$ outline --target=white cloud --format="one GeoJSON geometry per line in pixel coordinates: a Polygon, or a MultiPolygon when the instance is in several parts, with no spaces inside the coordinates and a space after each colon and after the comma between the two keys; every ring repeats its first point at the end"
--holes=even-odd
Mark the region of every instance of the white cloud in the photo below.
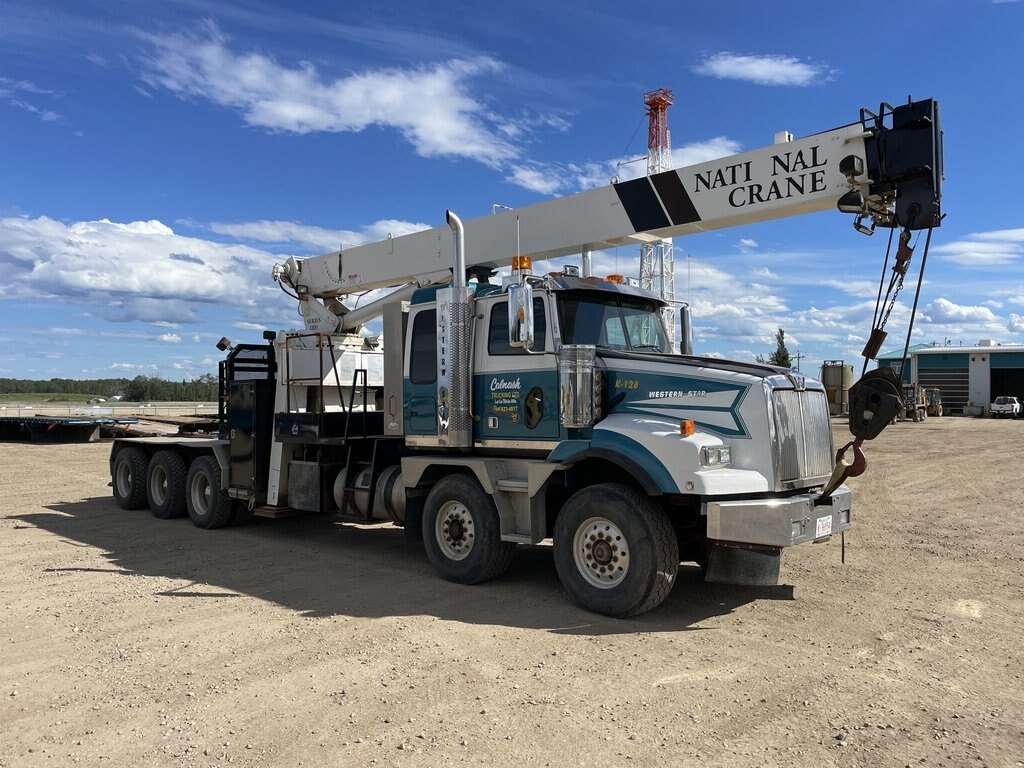
{"type": "Polygon", "coordinates": [[[1024,249],[1024,228],[1017,228],[970,234],[964,239],[937,246],[933,249],[941,259],[966,266],[983,267],[1004,266],[1018,261],[1024,249]]]}
{"type": "Polygon", "coordinates": [[[722,79],[742,80],[761,85],[776,86],[807,86],[821,83],[830,79],[831,71],[824,65],[784,55],[748,55],[725,52],[721,52],[710,56],[692,69],[696,73],[722,79]]]}
{"type": "Polygon", "coordinates": [[[1024,243],[1024,228],[1016,228],[1012,229],[996,230],[988,232],[978,233],[970,236],[978,239],[989,241],[991,240],[1003,242],[1019,242],[1024,243]]]}
{"type": "Polygon", "coordinates": [[[996,317],[988,307],[982,306],[966,306],[960,305],[943,298],[939,298],[932,302],[923,309],[923,314],[929,322],[938,323],[987,323],[997,321],[996,317]]]}
{"type": "Polygon", "coordinates": [[[45,122],[55,122],[63,119],[60,114],[51,110],[37,106],[34,102],[26,100],[26,93],[34,99],[42,97],[52,97],[58,95],[55,92],[43,89],[28,81],[16,80],[0,76],[0,103],[23,110],[35,115],[45,122]]]}
{"type": "Polygon", "coordinates": [[[166,333],[158,336],[157,338],[160,342],[164,343],[173,344],[179,344],[181,341],[181,337],[179,334],[171,333],[166,333]]]}
{"type": "Polygon", "coordinates": [[[673,167],[678,168],[706,162],[739,153],[743,146],[737,141],[724,136],[718,136],[710,139],[698,142],[693,142],[672,149],[672,157],[673,167]]]}
{"type": "Polygon", "coordinates": [[[1010,313],[1007,329],[1013,333],[1024,333],[1024,316],[1014,313],[1010,313]]]}
{"type": "Polygon", "coordinates": [[[215,233],[229,236],[236,239],[270,243],[308,246],[317,253],[335,250],[343,245],[347,247],[385,239],[389,233],[396,237],[432,227],[427,224],[388,219],[376,222],[360,232],[348,230],[332,230],[291,221],[267,220],[234,223],[216,222],[204,226],[215,233]]]}
{"type": "Polygon", "coordinates": [[[300,134],[315,132],[358,132],[375,125],[397,129],[422,157],[466,157],[494,167],[519,155],[515,147],[499,134],[509,134],[507,119],[502,132],[492,124],[484,98],[470,90],[470,82],[477,77],[497,72],[503,65],[492,59],[452,60],[421,68],[368,70],[336,78],[320,73],[309,61],[289,66],[260,53],[239,53],[230,48],[227,38],[210,22],[198,33],[148,37],[155,50],[145,63],[144,82],[151,87],[165,89],[183,97],[198,97],[241,112],[248,125],[300,134]]]}
{"type": "MultiPolygon", "coordinates": [[[[641,177],[648,171],[644,160],[620,164],[614,160],[582,163],[548,163],[530,162],[510,165],[507,180],[517,185],[543,195],[568,194],[609,184],[613,177],[625,181],[641,177]]],[[[726,137],[721,136],[703,141],[690,143],[673,149],[672,164],[674,169],[689,166],[738,153],[742,147],[739,143],[726,137]]]]}
{"type": "Polygon", "coordinates": [[[543,195],[553,195],[564,189],[567,181],[558,166],[552,165],[543,166],[537,165],[529,166],[515,166],[510,169],[511,173],[506,179],[516,185],[543,195]]]}
{"type": "Polygon", "coordinates": [[[97,307],[97,313],[109,320],[142,320],[155,323],[194,322],[193,302],[241,306],[253,306],[260,295],[269,297],[274,293],[268,270],[281,257],[242,245],[223,244],[177,234],[160,221],[118,223],[106,219],[66,224],[47,218],[0,217],[0,258],[6,257],[12,292],[25,296],[58,296],[97,307]]]}
{"type": "Polygon", "coordinates": [[[804,284],[831,288],[856,298],[877,298],[878,283],[870,280],[849,278],[841,279],[834,278],[810,279],[802,281],[790,275],[787,280],[804,284]]]}

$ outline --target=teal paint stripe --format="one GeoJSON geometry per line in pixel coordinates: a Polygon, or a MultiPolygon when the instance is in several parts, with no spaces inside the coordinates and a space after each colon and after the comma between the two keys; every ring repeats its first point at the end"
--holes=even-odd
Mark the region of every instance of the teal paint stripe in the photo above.
{"type": "Polygon", "coordinates": [[[564,462],[569,461],[586,452],[590,447],[592,441],[586,440],[564,440],[547,456],[547,460],[557,462],[564,462]]]}
{"type": "Polygon", "coordinates": [[[595,429],[591,443],[593,447],[607,450],[621,455],[633,462],[640,465],[650,476],[659,489],[664,493],[679,493],[679,487],[671,474],[658,458],[639,442],[624,435],[609,430],[595,429]]]}
{"type": "MultiPolygon", "coordinates": [[[[697,418],[693,419],[695,426],[707,432],[735,438],[749,438],[750,434],[746,431],[745,426],[736,413],[723,409],[716,412],[731,415],[737,427],[731,429],[720,425],[702,421],[697,418]]],[[[614,414],[624,414],[633,413],[646,416],[652,416],[660,418],[666,418],[664,415],[652,410],[647,410],[635,408],[615,409],[614,414]]],[[[715,409],[706,409],[710,412],[715,409]]]]}

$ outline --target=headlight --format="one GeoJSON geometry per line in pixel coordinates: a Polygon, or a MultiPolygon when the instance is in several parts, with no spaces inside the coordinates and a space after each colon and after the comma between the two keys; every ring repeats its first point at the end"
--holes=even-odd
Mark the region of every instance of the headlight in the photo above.
{"type": "Polygon", "coordinates": [[[701,448],[700,460],[702,465],[706,467],[722,466],[731,464],[731,448],[728,446],[705,446],[701,448]]]}

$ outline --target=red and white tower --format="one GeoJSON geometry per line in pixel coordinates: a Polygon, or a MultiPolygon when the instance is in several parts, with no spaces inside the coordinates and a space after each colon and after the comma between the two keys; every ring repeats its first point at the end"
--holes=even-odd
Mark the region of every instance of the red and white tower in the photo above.
{"type": "MultiPolygon", "coordinates": [[[[675,274],[673,244],[670,238],[642,244],[641,249],[639,277],[641,287],[652,291],[670,303],[664,311],[665,323],[673,350],[676,345],[675,274]]],[[[648,143],[648,175],[670,170],[672,166],[670,136],[667,119],[667,108],[673,104],[673,94],[671,90],[663,88],[643,94],[649,120],[648,143]]]]}

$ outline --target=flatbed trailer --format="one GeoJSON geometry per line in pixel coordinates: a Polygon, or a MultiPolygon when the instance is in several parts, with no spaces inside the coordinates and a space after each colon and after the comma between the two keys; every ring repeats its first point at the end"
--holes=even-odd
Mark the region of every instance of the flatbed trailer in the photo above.
{"type": "Polygon", "coordinates": [[[27,416],[0,416],[0,441],[57,443],[64,442],[94,442],[99,440],[105,430],[125,430],[128,425],[137,423],[139,419],[129,418],[79,417],[73,416],[27,416]]]}

